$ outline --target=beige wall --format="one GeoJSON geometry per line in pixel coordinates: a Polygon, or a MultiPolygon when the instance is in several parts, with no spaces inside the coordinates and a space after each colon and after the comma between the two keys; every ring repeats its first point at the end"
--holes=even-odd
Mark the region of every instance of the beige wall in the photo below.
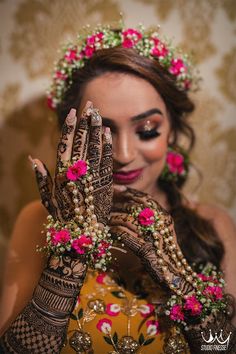
{"type": "Polygon", "coordinates": [[[56,49],[61,42],[69,37],[73,37],[82,26],[88,23],[110,22],[119,19],[119,12],[122,11],[127,25],[135,25],[141,22],[147,26],[161,24],[162,32],[175,37],[175,42],[180,43],[193,52],[203,78],[201,91],[193,96],[197,104],[197,109],[192,118],[197,133],[198,141],[193,157],[196,167],[202,171],[204,178],[200,187],[196,190],[198,180],[194,171],[185,192],[198,199],[223,205],[234,216],[236,212],[235,178],[236,174],[236,126],[235,122],[236,94],[236,1],[232,0],[80,0],[0,0],[0,66],[1,70],[0,91],[0,141],[1,145],[0,156],[0,233],[7,238],[16,216],[21,207],[31,200],[37,198],[37,192],[34,182],[34,177],[26,157],[29,153],[44,160],[52,170],[55,145],[57,136],[55,118],[45,105],[43,95],[49,83],[49,76],[54,61],[58,54],[56,49]]]}

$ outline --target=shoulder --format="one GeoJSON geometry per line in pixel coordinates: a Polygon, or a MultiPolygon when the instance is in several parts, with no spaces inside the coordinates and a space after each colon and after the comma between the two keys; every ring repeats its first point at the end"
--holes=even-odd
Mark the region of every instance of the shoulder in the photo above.
{"type": "Polygon", "coordinates": [[[19,242],[23,244],[27,243],[44,242],[44,237],[42,237],[43,224],[46,222],[48,213],[39,200],[34,200],[36,201],[31,202],[24,207],[20,212],[17,218],[14,226],[12,235],[10,243],[17,244],[17,246],[19,242]]]}

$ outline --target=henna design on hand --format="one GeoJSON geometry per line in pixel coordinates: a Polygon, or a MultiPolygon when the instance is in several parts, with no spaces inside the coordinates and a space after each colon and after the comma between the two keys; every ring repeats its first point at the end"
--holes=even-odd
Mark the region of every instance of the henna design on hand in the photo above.
{"type": "MultiPolygon", "coordinates": [[[[194,289],[191,284],[192,278],[187,281],[183,274],[184,266],[181,262],[182,253],[178,245],[174,229],[173,221],[169,213],[165,210],[155,201],[149,196],[139,191],[128,188],[125,192],[118,195],[115,201],[112,209],[110,225],[112,234],[116,237],[119,236],[124,244],[125,244],[139,257],[146,268],[149,274],[153,277],[156,282],[161,283],[167,290],[171,287],[182,294],[187,294],[194,289]],[[141,206],[157,210],[161,217],[163,227],[168,228],[169,232],[170,242],[164,242],[164,238],[160,231],[156,229],[155,238],[149,233],[139,237],[138,222],[130,215],[134,206],[141,206]],[[158,249],[156,246],[158,243],[158,249]]],[[[193,271],[189,268],[190,275],[193,271]]]]}

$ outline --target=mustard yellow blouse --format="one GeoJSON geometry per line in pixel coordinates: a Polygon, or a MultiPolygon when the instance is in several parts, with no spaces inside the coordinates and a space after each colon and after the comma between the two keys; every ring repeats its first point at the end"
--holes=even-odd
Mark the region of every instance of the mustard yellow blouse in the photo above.
{"type": "Polygon", "coordinates": [[[95,272],[89,272],[87,276],[79,297],[74,311],[71,317],[67,334],[67,343],[61,352],[63,354],[85,353],[90,354],[127,354],[131,353],[138,354],[154,354],[164,353],[168,354],[179,353],[189,353],[187,344],[183,336],[177,328],[164,326],[158,316],[158,301],[160,302],[161,295],[159,291],[157,299],[157,289],[152,286],[148,279],[143,278],[144,290],[142,288],[135,294],[127,290],[112,277],[105,273],[99,274],[95,272]]]}

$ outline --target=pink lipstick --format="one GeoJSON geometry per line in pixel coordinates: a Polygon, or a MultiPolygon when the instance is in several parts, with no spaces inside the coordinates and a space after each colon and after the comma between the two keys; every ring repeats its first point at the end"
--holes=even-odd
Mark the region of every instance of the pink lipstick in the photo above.
{"type": "Polygon", "coordinates": [[[141,175],[143,171],[143,169],[144,168],[130,171],[118,171],[113,174],[113,177],[114,183],[121,184],[130,184],[136,181],[141,175]]]}

